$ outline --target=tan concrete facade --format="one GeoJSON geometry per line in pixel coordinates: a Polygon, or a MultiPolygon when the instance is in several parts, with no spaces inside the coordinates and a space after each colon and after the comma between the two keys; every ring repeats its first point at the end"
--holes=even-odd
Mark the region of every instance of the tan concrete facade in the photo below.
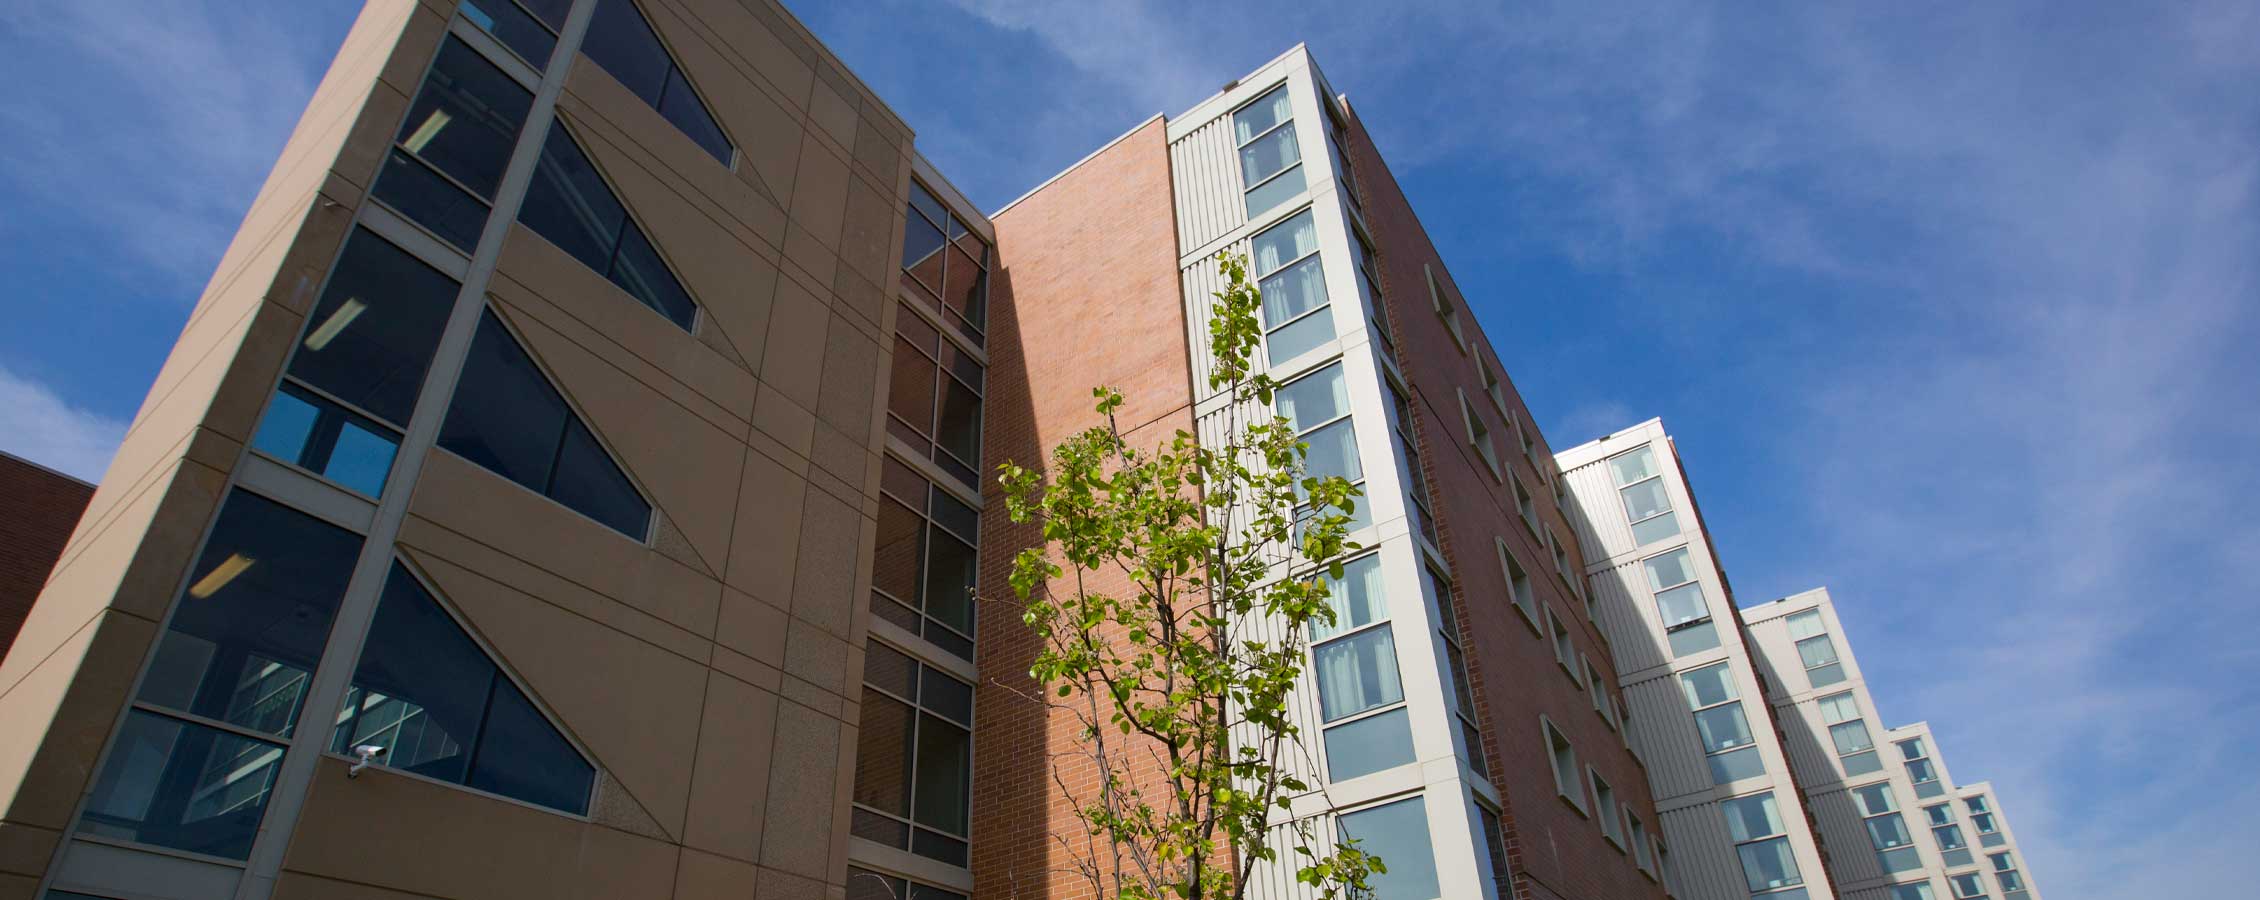
{"type": "MultiPolygon", "coordinates": [[[[368,531],[397,515],[393,554],[417,572],[598,770],[589,814],[576,817],[380,768],[347,781],[348,759],[319,754],[274,881],[216,893],[185,881],[158,889],[174,896],[719,896],[838,897],[845,888],[847,814],[874,514],[895,263],[912,163],[910,130],[780,7],[766,0],[639,0],[638,6],[737,148],[724,167],[599,66],[562,50],[550,64],[554,108],[702,309],[694,330],[679,329],[522,224],[510,224],[466,256],[480,301],[505,322],[653,507],[650,539],[637,542],[441,448],[397,466],[381,500],[331,503],[316,512],[368,531]]],[[[319,494],[319,478],[246,449],[345,235],[372,219],[366,194],[442,39],[478,44],[482,34],[446,0],[372,0],[360,16],[199,303],[0,673],[0,870],[0,898],[32,897],[41,887],[91,889],[63,845],[94,846],[106,861],[134,848],[67,840],[106,747],[222,498],[246,490],[286,502],[319,494]]],[[[549,122],[539,104],[520,138],[538,143],[549,122]]],[[[595,0],[584,0],[563,35],[568,48],[595,0]]],[[[423,402],[417,423],[445,411],[423,402]]]]}

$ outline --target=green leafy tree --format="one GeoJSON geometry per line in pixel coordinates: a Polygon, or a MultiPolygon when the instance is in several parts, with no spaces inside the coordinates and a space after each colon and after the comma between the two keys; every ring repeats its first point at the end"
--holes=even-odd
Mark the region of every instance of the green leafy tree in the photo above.
{"type": "Polygon", "coordinates": [[[1049,709],[1074,717],[1082,733],[1072,761],[1053,760],[1054,784],[1072,797],[1085,834],[1061,838],[1075,869],[1102,896],[1128,900],[1224,900],[1246,896],[1257,865],[1288,865],[1323,897],[1367,897],[1366,877],[1383,870],[1379,858],[1318,835],[1308,821],[1286,821],[1291,799],[1310,790],[1291,762],[1310,759],[1286,704],[1304,669],[1311,625],[1334,620],[1325,577],[1339,580],[1357,489],[1338,477],[1312,477],[1293,426],[1272,413],[1276,383],[1250,365],[1261,346],[1260,297],[1241,256],[1218,255],[1226,288],[1216,293],[1207,341],[1215,363],[1209,386],[1231,397],[1220,444],[1181,430],[1153,450],[1130,446],[1114,417],[1124,398],[1113,388],[1095,388],[1096,411],[1106,422],[1060,442],[1044,475],[1008,462],[999,474],[1013,522],[1039,524],[1043,541],[1017,555],[1011,581],[1025,624],[1043,640],[1030,673],[1049,709]],[[1098,774],[1095,783],[1061,777],[1066,767],[1098,774]]]}

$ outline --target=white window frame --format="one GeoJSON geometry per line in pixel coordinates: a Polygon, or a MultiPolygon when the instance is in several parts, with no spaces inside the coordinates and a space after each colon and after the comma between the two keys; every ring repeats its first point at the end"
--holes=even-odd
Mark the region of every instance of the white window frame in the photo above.
{"type": "Polygon", "coordinates": [[[1567,754],[1569,768],[1573,778],[1582,769],[1572,740],[1551,722],[1542,712],[1539,717],[1541,728],[1541,737],[1552,778],[1559,798],[1567,803],[1581,815],[1590,817],[1591,813],[1586,800],[1586,792],[1588,785],[1576,783],[1564,784],[1562,777],[1562,765],[1558,754],[1567,754]]]}

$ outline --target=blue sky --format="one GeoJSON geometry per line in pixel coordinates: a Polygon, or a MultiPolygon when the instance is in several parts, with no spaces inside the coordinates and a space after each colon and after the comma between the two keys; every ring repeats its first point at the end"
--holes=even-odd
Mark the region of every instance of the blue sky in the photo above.
{"type": "MultiPolygon", "coordinates": [[[[2242,897],[2260,810],[2260,652],[2247,591],[2260,581],[2260,523],[2237,499],[2260,492],[2260,90],[2260,4],[1638,4],[1210,4],[859,0],[794,4],[810,25],[919,131],[922,149],[982,206],[993,209],[1153,113],[1180,111],[1301,39],[1362,113],[1550,440],[1563,447],[1655,415],[1675,432],[1741,598],[1754,603],[1824,583],[1832,588],[1887,719],[1931,721],[1957,777],[1994,779],[2044,888],[2057,900],[2123,895],[2242,897]]],[[[90,0],[0,8],[0,258],[11,316],[0,336],[0,448],[95,478],[350,18],[353,3],[90,0]]]]}

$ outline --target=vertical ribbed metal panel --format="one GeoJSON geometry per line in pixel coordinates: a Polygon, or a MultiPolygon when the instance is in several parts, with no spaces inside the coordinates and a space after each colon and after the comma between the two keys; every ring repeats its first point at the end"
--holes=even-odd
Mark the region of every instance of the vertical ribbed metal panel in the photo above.
{"type": "Polygon", "coordinates": [[[1823,790],[1836,787],[1841,783],[1836,756],[1825,726],[1821,722],[1816,701],[1809,700],[1790,707],[1778,709],[1786,739],[1783,744],[1798,783],[1810,790],[1823,790]]]}
{"type": "MultiPolygon", "coordinates": [[[[1789,636],[1784,618],[1776,618],[1754,624],[1745,630],[1746,644],[1755,663],[1768,680],[1774,694],[1783,695],[1809,689],[1810,685],[1794,642],[1789,636]]],[[[1841,656],[1845,653],[1843,639],[1833,637],[1841,656]]]]}
{"type": "Polygon", "coordinates": [[[1660,819],[1673,864],[1679,871],[1685,896],[1680,900],[1749,900],[1747,884],[1722,814],[1715,802],[1705,803],[1661,813],[1660,819]]]}
{"type": "Polygon", "coordinates": [[[1689,712],[1677,674],[1667,674],[1625,687],[1624,694],[1641,726],[1634,731],[1633,739],[1646,765],[1653,795],[1659,798],[1671,798],[1711,789],[1713,782],[1693,717],[1689,712]]]}
{"type": "MultiPolygon", "coordinates": [[[[1214,295],[1223,288],[1223,281],[1212,262],[1201,261],[1182,270],[1180,280],[1183,290],[1192,372],[1193,396],[1197,402],[1213,395],[1209,380],[1214,371],[1214,356],[1210,349],[1209,330],[1213,315],[1214,295]]],[[[1260,366],[1263,354],[1259,351],[1255,356],[1260,366]]]]}
{"type": "Polygon", "coordinates": [[[1244,223],[1246,219],[1229,114],[1221,116],[1170,145],[1175,186],[1180,252],[1190,252],[1205,245],[1244,223]]]}
{"type": "Polygon", "coordinates": [[[1635,672],[1668,662],[1671,658],[1644,568],[1637,560],[1629,559],[1613,567],[1589,576],[1588,583],[1595,596],[1601,626],[1609,640],[1617,672],[1635,672]]]}
{"type": "MultiPolygon", "coordinates": [[[[1818,821],[1820,835],[1830,850],[1830,866],[1837,881],[1841,883],[1879,878],[1884,874],[1852,795],[1846,791],[1813,794],[1809,797],[1810,809],[1818,821]]],[[[1815,872],[1807,876],[1808,881],[1819,880],[1815,872]]]]}
{"type": "Polygon", "coordinates": [[[1848,892],[1842,895],[1843,900],[1893,900],[1891,893],[1891,886],[1880,886],[1848,892]]]}
{"type": "Polygon", "coordinates": [[[1605,459],[1564,472],[1573,501],[1584,515],[1571,517],[1586,559],[1596,561],[1637,549],[1605,459]]]}
{"type": "MultiPolygon", "coordinates": [[[[1291,848],[1298,839],[1294,833],[1295,825],[1283,824],[1272,828],[1271,845],[1278,853],[1277,860],[1270,864],[1257,866],[1251,874],[1248,894],[1251,900],[1320,900],[1315,887],[1297,882],[1294,872],[1302,864],[1300,856],[1291,848]]],[[[1334,825],[1332,813],[1310,817],[1301,823],[1312,829],[1311,843],[1315,851],[1331,847],[1334,825]]]]}

